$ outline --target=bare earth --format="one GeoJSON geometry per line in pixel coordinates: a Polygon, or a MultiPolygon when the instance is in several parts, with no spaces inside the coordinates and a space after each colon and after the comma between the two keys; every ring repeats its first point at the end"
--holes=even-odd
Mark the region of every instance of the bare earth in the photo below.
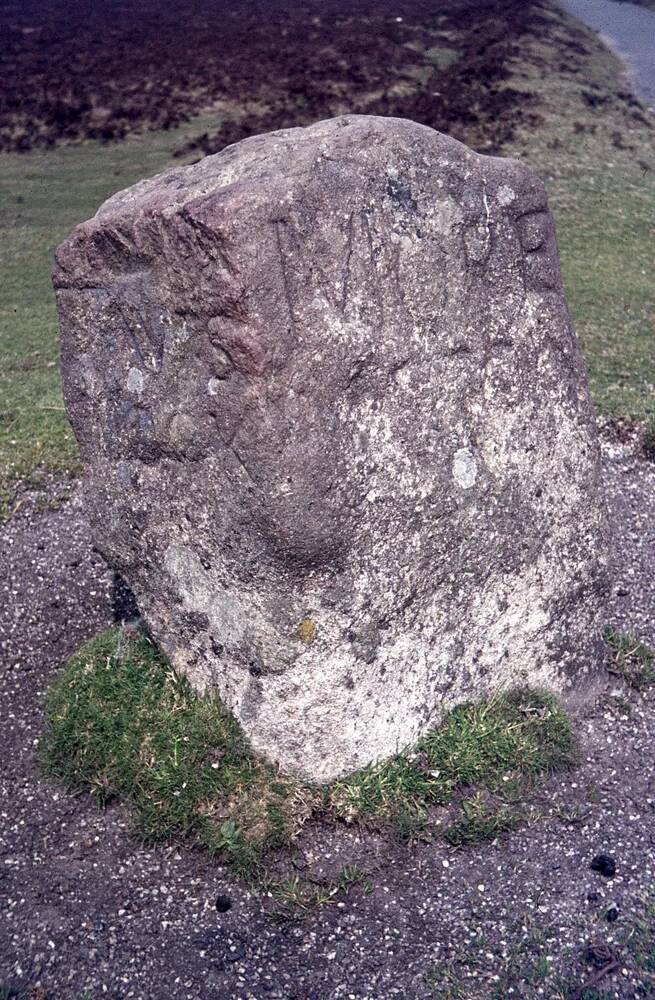
{"type": "MultiPolygon", "coordinates": [[[[150,1000],[211,1000],[260,997],[329,1000],[407,998],[569,997],[594,971],[582,958],[589,942],[612,944],[620,961],[615,973],[603,977],[594,998],[655,998],[655,977],[638,969],[625,940],[634,919],[642,917],[655,885],[655,693],[627,693],[608,675],[609,692],[580,724],[584,762],[574,774],[554,780],[536,796],[543,819],[491,844],[455,851],[438,841],[408,846],[341,827],[334,833],[315,826],[303,833],[294,862],[318,873],[353,862],[370,871],[367,881],[296,919],[281,919],[267,900],[247,890],[215,863],[194,848],[144,848],[130,836],[128,815],[120,805],[100,813],[90,798],[68,796],[39,777],[35,754],[41,726],[43,694],[59,666],[79,644],[112,621],[112,581],[99,556],[93,554],[80,500],[74,496],[62,509],[38,511],[29,499],[0,535],[0,586],[1,730],[5,748],[2,778],[0,988],[22,990],[35,1000],[70,1000],[135,997],[150,1000]],[[616,857],[617,876],[607,880],[588,866],[600,851],[616,857]],[[216,895],[230,896],[230,911],[217,913],[216,895]],[[618,908],[618,920],[606,920],[612,903],[618,908]]],[[[606,448],[605,481],[613,528],[616,572],[609,622],[655,645],[655,464],[606,448]]]]}

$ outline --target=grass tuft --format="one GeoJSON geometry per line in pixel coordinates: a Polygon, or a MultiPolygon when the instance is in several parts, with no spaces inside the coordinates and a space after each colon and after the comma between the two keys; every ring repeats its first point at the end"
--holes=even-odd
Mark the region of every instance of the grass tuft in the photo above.
{"type": "Polygon", "coordinates": [[[461,847],[471,844],[492,840],[500,834],[514,830],[520,825],[523,817],[516,808],[505,805],[495,808],[487,803],[479,792],[462,802],[462,817],[446,829],[444,835],[448,843],[454,847],[461,847]]]}
{"type": "MultiPolygon", "coordinates": [[[[265,854],[292,842],[308,818],[320,814],[328,819],[393,828],[407,838],[425,827],[430,806],[448,804],[461,789],[489,789],[504,800],[496,813],[486,812],[473,796],[464,801],[462,821],[449,829],[449,842],[462,844],[513,828],[521,819],[513,808],[536,776],[572,765],[577,751],[569,720],[552,696],[528,690],[500,695],[486,703],[457,707],[439,728],[427,734],[412,750],[317,790],[285,776],[252,753],[237,723],[216,698],[196,695],[145,635],[130,638],[114,627],[85,645],[66,665],[48,695],[42,757],[44,771],[71,790],[92,792],[101,805],[118,798],[132,805],[136,833],[147,842],[193,837],[245,876],[263,877],[265,854]]],[[[289,885],[279,894],[293,897],[289,885]]],[[[347,872],[342,884],[353,882],[347,872]]],[[[331,899],[333,886],[325,890],[331,899]]]]}
{"type": "Polygon", "coordinates": [[[483,703],[462,705],[452,711],[441,727],[427,734],[410,753],[401,754],[386,763],[368,768],[336,783],[330,793],[331,806],[337,817],[350,821],[393,823],[401,832],[414,833],[424,825],[427,806],[448,804],[457,790],[463,787],[482,786],[495,791],[503,791],[506,785],[524,792],[527,781],[538,774],[551,773],[573,765],[576,757],[576,745],[570,722],[554,697],[544,692],[527,690],[503,694],[483,703]]]}
{"type": "Polygon", "coordinates": [[[286,879],[270,878],[266,880],[263,886],[278,905],[277,916],[286,920],[296,917],[301,917],[305,911],[337,902],[341,893],[355,885],[367,886],[368,873],[356,866],[347,865],[333,878],[318,881],[314,879],[308,881],[297,875],[286,879]]]}
{"type": "Polygon", "coordinates": [[[655,901],[647,902],[642,918],[635,921],[628,938],[628,946],[634,962],[638,969],[645,974],[651,981],[655,975],[655,901]]]}
{"type": "Polygon", "coordinates": [[[216,698],[196,696],[185,679],[176,676],[165,659],[146,637],[130,639],[112,628],[84,646],[68,664],[49,693],[42,757],[45,771],[71,790],[89,790],[102,805],[117,798],[133,805],[135,831],[147,842],[197,835],[211,851],[221,852],[243,873],[253,870],[264,851],[281,841],[288,842],[293,832],[290,805],[295,806],[293,785],[251,754],[235,721],[216,698]]]}
{"type": "Polygon", "coordinates": [[[604,638],[611,652],[611,665],[608,671],[621,677],[629,686],[638,691],[642,691],[655,682],[655,653],[647,646],[629,634],[607,627],[604,632],[604,638]]]}

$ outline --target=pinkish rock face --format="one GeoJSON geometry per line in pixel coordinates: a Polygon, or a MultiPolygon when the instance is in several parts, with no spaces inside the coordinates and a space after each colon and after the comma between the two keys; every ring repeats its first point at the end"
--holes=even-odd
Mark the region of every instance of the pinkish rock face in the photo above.
{"type": "Polygon", "coordinates": [[[351,116],[246,140],[191,167],[177,168],[114,196],[59,248],[55,270],[67,410],[82,448],[88,501],[98,546],[132,586],[156,639],[197,688],[215,690],[235,713],[256,750],[304,777],[323,781],[390,755],[412,742],[454,704],[509,685],[539,684],[581,700],[599,677],[599,623],[606,573],[595,426],[582,361],[562,290],[553,224],[539,179],[517,162],[484,157],[425,127],[403,120],[351,116]]]}

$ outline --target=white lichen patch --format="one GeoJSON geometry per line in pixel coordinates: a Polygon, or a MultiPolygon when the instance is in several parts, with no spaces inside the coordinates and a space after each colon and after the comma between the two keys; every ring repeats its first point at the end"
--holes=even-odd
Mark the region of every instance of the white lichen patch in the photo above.
{"type": "Polygon", "coordinates": [[[453,477],[458,486],[464,489],[469,489],[474,486],[477,478],[477,461],[474,452],[469,448],[461,448],[455,453],[453,461],[453,477]]]}
{"type": "Polygon", "coordinates": [[[190,334],[185,320],[181,325],[173,325],[173,321],[167,318],[162,317],[162,322],[168,323],[168,328],[165,333],[164,340],[165,351],[174,352],[180,348],[190,340],[190,334]]]}
{"type": "Polygon", "coordinates": [[[456,202],[449,198],[441,198],[435,202],[428,216],[428,222],[432,231],[443,236],[448,236],[455,227],[462,223],[463,217],[463,213],[461,208],[456,202]]]}
{"type": "Polygon", "coordinates": [[[516,194],[512,188],[507,185],[501,185],[497,193],[497,199],[501,206],[505,207],[512,203],[516,198],[516,194]]]}
{"type": "Polygon", "coordinates": [[[128,391],[140,395],[143,391],[145,383],[144,375],[141,370],[135,367],[131,367],[128,373],[126,384],[128,391]]]}

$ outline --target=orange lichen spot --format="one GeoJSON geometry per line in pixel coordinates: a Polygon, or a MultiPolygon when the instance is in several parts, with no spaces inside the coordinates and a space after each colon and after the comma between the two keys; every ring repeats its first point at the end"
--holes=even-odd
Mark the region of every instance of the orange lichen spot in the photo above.
{"type": "Polygon", "coordinates": [[[316,636],[317,627],[314,621],[310,618],[306,617],[298,624],[293,637],[309,646],[314,640],[316,636]]]}

